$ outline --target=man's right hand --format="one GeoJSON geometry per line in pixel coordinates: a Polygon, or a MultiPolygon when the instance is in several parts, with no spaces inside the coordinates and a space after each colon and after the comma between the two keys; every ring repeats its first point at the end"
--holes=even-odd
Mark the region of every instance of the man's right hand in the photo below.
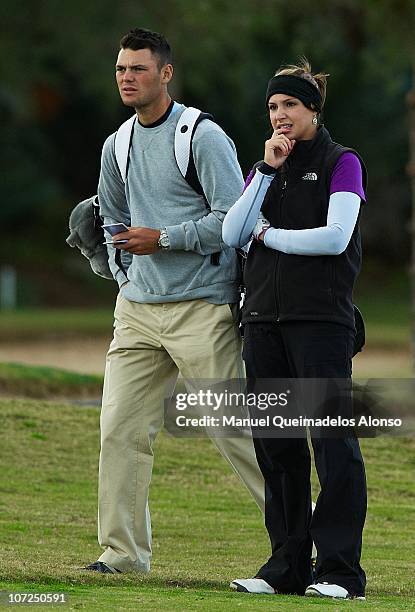
{"type": "Polygon", "coordinates": [[[293,149],[296,141],[294,140],[290,140],[287,136],[275,130],[270,139],[265,142],[265,147],[264,160],[268,165],[278,169],[285,161],[293,149]]]}
{"type": "Polygon", "coordinates": [[[160,230],[142,227],[130,227],[127,232],[123,232],[113,236],[113,243],[116,248],[123,250],[135,255],[147,255],[152,254],[160,250],[158,244],[158,240],[160,236],[160,230]],[[117,244],[117,240],[127,240],[127,242],[117,244]]]}

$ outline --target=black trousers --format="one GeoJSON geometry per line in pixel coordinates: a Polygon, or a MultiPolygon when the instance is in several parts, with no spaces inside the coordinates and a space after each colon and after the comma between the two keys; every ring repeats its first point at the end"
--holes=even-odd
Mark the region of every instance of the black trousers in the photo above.
{"type": "MultiPolygon", "coordinates": [[[[271,542],[272,555],[256,574],[280,592],[304,594],[305,589],[312,581],[310,562],[312,544],[314,540],[317,550],[315,582],[327,582],[340,585],[354,595],[364,595],[366,578],[360,563],[362,536],[367,504],[366,483],[364,465],[358,441],[354,436],[328,438],[311,436],[316,468],[321,488],[313,515],[311,509],[310,472],[312,468],[307,438],[256,437],[258,433],[253,429],[255,449],[259,465],[265,479],[265,522],[271,542]]],[[[261,379],[279,378],[350,379],[354,333],[346,327],[335,323],[294,321],[283,323],[252,323],[245,326],[244,353],[249,389],[257,389],[261,379]]]]}

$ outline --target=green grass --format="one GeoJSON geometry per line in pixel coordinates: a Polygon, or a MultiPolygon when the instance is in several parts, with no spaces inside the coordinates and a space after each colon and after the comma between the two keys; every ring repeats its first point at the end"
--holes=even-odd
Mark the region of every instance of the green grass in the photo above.
{"type": "Polygon", "coordinates": [[[2,311],[0,318],[0,337],[2,342],[18,340],[28,340],[41,337],[48,337],[52,338],[88,336],[92,337],[96,335],[109,335],[113,322],[113,311],[109,309],[23,309],[2,311]]]}
{"type": "Polygon", "coordinates": [[[99,410],[43,401],[3,400],[0,404],[2,423],[0,434],[0,543],[0,589],[11,591],[66,592],[70,596],[70,609],[103,610],[288,610],[340,610],[361,607],[373,610],[408,610],[415,607],[413,550],[414,540],[413,440],[386,438],[364,440],[362,444],[367,466],[369,490],[369,506],[362,561],[368,576],[367,601],[343,603],[285,596],[272,597],[237,594],[229,591],[228,583],[232,578],[252,575],[268,554],[268,542],[259,511],[209,442],[201,439],[176,439],[162,433],[156,443],[156,460],[150,499],[154,532],[152,572],[147,576],[128,575],[112,576],[92,575],[78,569],[82,564],[95,560],[99,554],[96,538],[96,482],[99,446],[99,410]]]}
{"type": "Polygon", "coordinates": [[[381,299],[373,299],[366,297],[356,302],[364,316],[366,328],[366,342],[369,347],[373,349],[390,349],[409,348],[410,338],[410,309],[409,302],[396,300],[385,296],[381,299]]]}
{"type": "Polygon", "coordinates": [[[367,343],[370,348],[379,349],[409,348],[411,325],[411,309],[409,276],[406,270],[402,268],[392,270],[380,265],[369,262],[364,265],[362,273],[357,283],[354,299],[363,314],[366,323],[367,343]]]}
{"type": "MultiPolygon", "coordinates": [[[[41,309],[39,310],[22,310],[2,312],[0,319],[0,335],[2,342],[11,341],[20,341],[41,338],[63,338],[85,336],[89,337],[98,336],[107,336],[110,332],[112,325],[112,310],[57,310],[41,309]]],[[[409,344],[410,332],[410,310],[409,301],[403,297],[373,296],[365,294],[355,299],[365,318],[367,338],[367,343],[373,349],[407,348],[409,344]]]]}
{"type": "MultiPolygon", "coordinates": [[[[382,265],[367,261],[364,265],[363,270],[357,282],[354,299],[365,317],[367,336],[367,344],[372,349],[409,349],[411,310],[409,276],[404,267],[387,269],[382,265]]],[[[2,311],[0,319],[0,337],[2,341],[52,337],[58,338],[67,337],[104,335],[108,337],[112,324],[112,308],[107,309],[25,309],[13,311],[2,311]]]]}
{"type": "Polygon", "coordinates": [[[81,374],[61,369],[43,366],[32,366],[14,363],[0,363],[0,392],[4,395],[16,395],[37,398],[45,398],[58,397],[83,399],[81,398],[97,397],[101,395],[103,378],[100,376],[81,374]]]}

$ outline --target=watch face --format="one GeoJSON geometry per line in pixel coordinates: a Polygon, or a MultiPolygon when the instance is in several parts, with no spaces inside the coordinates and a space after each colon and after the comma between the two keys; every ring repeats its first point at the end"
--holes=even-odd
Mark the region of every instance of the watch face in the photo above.
{"type": "Polygon", "coordinates": [[[161,248],[167,248],[171,245],[170,244],[169,238],[166,231],[161,231],[159,239],[159,241],[158,241],[161,248]]]}

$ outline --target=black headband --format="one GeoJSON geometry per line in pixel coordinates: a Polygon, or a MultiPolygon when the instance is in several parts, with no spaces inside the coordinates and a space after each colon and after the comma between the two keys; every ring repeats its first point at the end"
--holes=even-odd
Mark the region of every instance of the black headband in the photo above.
{"type": "Polygon", "coordinates": [[[306,79],[295,75],[279,75],[271,78],[268,84],[266,96],[266,104],[268,104],[270,97],[277,93],[289,95],[301,100],[305,106],[318,112],[322,111],[322,98],[320,92],[316,86],[306,79]]]}

